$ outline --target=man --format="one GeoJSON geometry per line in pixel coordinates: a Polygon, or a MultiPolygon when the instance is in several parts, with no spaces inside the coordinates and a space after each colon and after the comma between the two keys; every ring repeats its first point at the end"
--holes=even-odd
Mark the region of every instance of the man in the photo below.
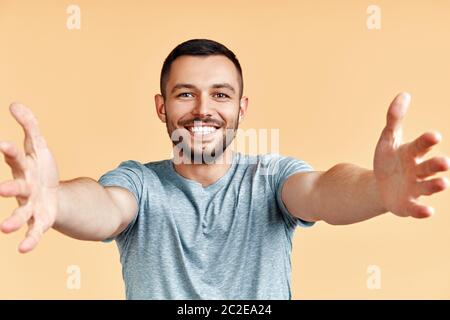
{"type": "Polygon", "coordinates": [[[419,196],[432,194],[444,190],[449,184],[446,178],[424,179],[449,169],[450,161],[445,157],[435,157],[425,161],[420,160],[441,139],[438,133],[426,133],[410,143],[401,144],[401,121],[407,110],[411,98],[406,93],[398,94],[388,109],[386,126],[383,130],[375,151],[372,171],[350,164],[338,164],[326,171],[315,171],[304,161],[274,154],[251,156],[233,152],[228,146],[247,111],[248,98],[243,95],[243,81],[241,67],[233,52],[215,41],[196,39],[182,43],[171,52],[164,63],[161,74],[161,93],[155,96],[156,114],[166,126],[174,147],[174,159],[142,164],[136,161],[124,161],[117,168],[106,173],[98,181],[88,178],[60,181],[56,162],[39,131],[36,119],[28,108],[16,103],[10,106],[11,113],[25,131],[25,155],[9,142],[0,142],[0,149],[12,171],[14,180],[0,184],[0,195],[17,198],[19,206],[0,226],[2,232],[11,233],[28,223],[28,231],[18,250],[24,254],[35,248],[43,234],[51,227],[75,239],[105,241],[116,240],[120,251],[127,298],[132,299],[291,299],[290,289],[292,237],[296,226],[310,226],[319,220],[336,225],[356,223],[389,212],[402,217],[426,218],[432,215],[433,209],[416,202],[419,196]]]}

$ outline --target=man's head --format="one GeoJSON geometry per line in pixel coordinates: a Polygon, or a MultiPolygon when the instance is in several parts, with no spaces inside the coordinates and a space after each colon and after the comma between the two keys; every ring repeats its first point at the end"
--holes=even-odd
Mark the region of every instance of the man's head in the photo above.
{"type": "Polygon", "coordinates": [[[193,39],[180,44],[171,52],[164,62],[160,78],[161,93],[155,96],[156,110],[161,121],[165,122],[170,137],[174,144],[181,147],[184,151],[188,150],[191,159],[202,159],[203,164],[206,157],[218,158],[232,141],[239,124],[246,112],[248,103],[247,97],[243,97],[243,81],[241,67],[234,53],[221,44],[211,40],[201,39],[193,39]]]}

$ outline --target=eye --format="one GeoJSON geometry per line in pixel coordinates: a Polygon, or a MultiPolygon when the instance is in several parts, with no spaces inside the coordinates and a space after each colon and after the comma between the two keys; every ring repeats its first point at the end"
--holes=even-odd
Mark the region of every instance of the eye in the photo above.
{"type": "Polygon", "coordinates": [[[177,97],[186,98],[188,98],[193,97],[192,93],[188,92],[185,92],[178,94],[177,97]]]}
{"type": "Polygon", "coordinates": [[[223,99],[230,98],[227,94],[223,93],[218,93],[214,94],[214,96],[220,99],[223,99]]]}

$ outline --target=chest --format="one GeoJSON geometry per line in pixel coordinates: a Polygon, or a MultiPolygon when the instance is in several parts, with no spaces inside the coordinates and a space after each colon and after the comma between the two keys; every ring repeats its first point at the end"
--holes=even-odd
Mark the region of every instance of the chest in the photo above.
{"type": "Polygon", "coordinates": [[[180,188],[170,185],[161,190],[158,201],[149,194],[149,206],[148,215],[152,225],[159,230],[165,229],[173,235],[189,243],[194,243],[198,241],[216,241],[220,242],[231,237],[235,239],[242,238],[249,233],[255,234],[267,231],[270,225],[275,225],[279,222],[280,218],[274,195],[268,184],[263,179],[230,184],[213,191],[201,188],[180,188]]]}

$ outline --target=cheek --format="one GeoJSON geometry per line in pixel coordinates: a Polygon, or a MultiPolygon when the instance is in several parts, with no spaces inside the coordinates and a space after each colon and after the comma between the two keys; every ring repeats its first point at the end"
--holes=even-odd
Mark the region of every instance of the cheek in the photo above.
{"type": "Polygon", "coordinates": [[[239,107],[233,104],[231,104],[220,108],[218,108],[216,109],[217,113],[221,118],[229,123],[235,122],[238,117],[239,113],[239,107]]]}
{"type": "Polygon", "coordinates": [[[223,112],[219,115],[221,116],[223,120],[225,120],[228,126],[230,126],[236,123],[238,116],[238,112],[228,111],[227,112],[223,112]]]}
{"type": "Polygon", "coordinates": [[[175,106],[171,106],[171,107],[166,109],[166,121],[169,123],[176,125],[180,119],[182,119],[185,114],[185,113],[181,111],[184,110],[180,107],[175,106]]]}

